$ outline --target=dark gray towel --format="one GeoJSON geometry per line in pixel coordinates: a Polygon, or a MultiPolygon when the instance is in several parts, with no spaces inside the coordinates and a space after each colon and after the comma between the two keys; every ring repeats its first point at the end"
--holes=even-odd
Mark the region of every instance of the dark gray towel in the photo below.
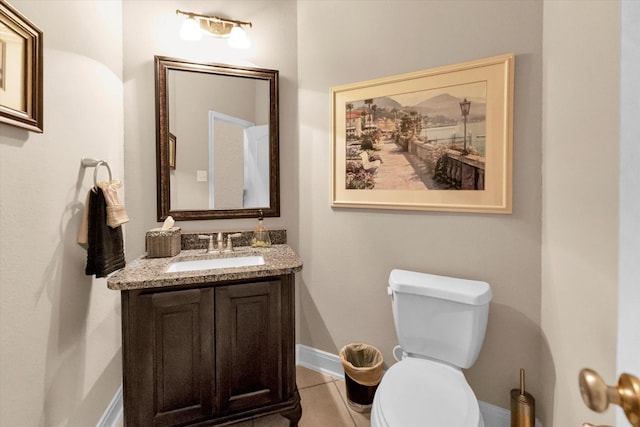
{"type": "Polygon", "coordinates": [[[107,225],[106,202],[103,192],[100,188],[95,187],[91,192],[89,199],[89,204],[84,208],[88,210],[88,239],[87,262],[85,272],[88,276],[95,274],[96,277],[106,277],[108,274],[124,267],[125,263],[122,231],[121,226],[112,228],[107,225]]]}

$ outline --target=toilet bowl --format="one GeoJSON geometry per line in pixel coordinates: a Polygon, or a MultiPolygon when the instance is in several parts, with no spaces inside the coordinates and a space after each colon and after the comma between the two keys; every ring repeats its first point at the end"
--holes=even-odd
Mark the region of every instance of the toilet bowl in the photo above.
{"type": "Polygon", "coordinates": [[[371,415],[371,427],[484,427],[476,397],[460,370],[443,364],[423,359],[408,357],[392,366],[386,373],[375,394],[371,415]]]}
{"type": "Polygon", "coordinates": [[[471,367],[477,358],[485,335],[491,291],[488,283],[393,269],[389,278],[389,286],[396,329],[404,357],[385,373],[375,395],[371,412],[371,427],[484,427],[477,399],[462,372],[462,368],[471,367]]]}

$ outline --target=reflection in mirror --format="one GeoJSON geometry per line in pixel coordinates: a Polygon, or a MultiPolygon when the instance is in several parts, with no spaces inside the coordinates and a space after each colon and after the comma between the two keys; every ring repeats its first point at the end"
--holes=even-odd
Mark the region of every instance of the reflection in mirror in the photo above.
{"type": "Polygon", "coordinates": [[[264,208],[269,206],[269,123],[258,124],[214,111],[209,111],[209,180],[208,209],[264,208]]]}
{"type": "Polygon", "coordinates": [[[190,62],[177,59],[156,56],[156,73],[158,178],[158,221],[171,214],[176,220],[246,217],[256,217],[261,210],[267,216],[279,216],[278,113],[278,72],[274,70],[190,62]]]}

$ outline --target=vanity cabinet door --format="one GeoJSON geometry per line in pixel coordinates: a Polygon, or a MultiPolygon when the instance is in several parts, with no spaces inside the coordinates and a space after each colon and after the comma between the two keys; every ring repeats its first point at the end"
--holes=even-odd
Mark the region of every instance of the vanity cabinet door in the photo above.
{"type": "Polygon", "coordinates": [[[253,407],[281,401],[283,396],[283,384],[281,287],[280,279],[268,281],[224,286],[215,289],[215,333],[216,385],[219,413],[222,415],[253,407]]]}
{"type": "Polygon", "coordinates": [[[198,289],[142,294],[137,299],[135,340],[134,369],[128,373],[138,377],[131,380],[138,382],[129,402],[139,419],[131,425],[162,426],[180,425],[211,417],[214,412],[213,356],[213,288],[198,289]]]}

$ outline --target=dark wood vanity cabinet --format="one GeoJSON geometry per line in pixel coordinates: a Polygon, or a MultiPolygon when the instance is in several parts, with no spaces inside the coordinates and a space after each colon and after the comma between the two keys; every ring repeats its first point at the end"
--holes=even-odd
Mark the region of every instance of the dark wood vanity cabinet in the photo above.
{"type": "Polygon", "coordinates": [[[288,275],[256,279],[250,281],[211,283],[173,290],[161,288],[122,291],[124,406],[125,426],[148,426],[217,425],[279,412],[295,427],[301,415],[300,400],[295,381],[294,318],[294,274],[288,275]]]}

